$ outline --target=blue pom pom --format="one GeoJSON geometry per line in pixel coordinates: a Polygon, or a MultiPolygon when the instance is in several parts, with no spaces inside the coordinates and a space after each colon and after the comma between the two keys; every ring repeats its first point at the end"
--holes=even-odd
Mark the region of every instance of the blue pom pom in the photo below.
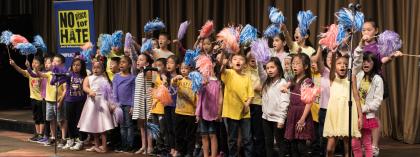
{"type": "Polygon", "coordinates": [[[196,94],[199,91],[202,86],[202,82],[203,80],[202,76],[199,72],[195,71],[191,72],[190,72],[188,76],[189,78],[192,82],[192,89],[196,94]]]}
{"type": "Polygon", "coordinates": [[[10,39],[13,34],[13,33],[7,30],[6,30],[4,31],[3,31],[1,36],[0,39],[0,43],[2,43],[8,45],[11,43],[10,40],[10,39]]]}
{"type": "Polygon", "coordinates": [[[281,31],[278,25],[274,24],[271,24],[264,32],[264,36],[268,38],[272,38],[277,35],[281,33],[281,31]]]}
{"type": "Polygon", "coordinates": [[[299,23],[298,26],[302,37],[306,36],[307,34],[307,30],[309,29],[310,25],[316,18],[310,10],[306,10],[308,11],[299,11],[297,18],[299,23]]]}
{"type": "Polygon", "coordinates": [[[283,23],[285,18],[284,17],[281,11],[280,11],[276,8],[274,7],[270,7],[269,12],[269,18],[271,22],[275,24],[279,24],[283,23]]]}
{"type": "Polygon", "coordinates": [[[350,29],[355,28],[353,29],[357,32],[362,30],[362,28],[364,21],[364,14],[361,12],[356,12],[355,16],[353,18],[353,13],[350,9],[346,8],[343,8],[339,10],[335,15],[337,17],[338,23],[338,24],[342,25],[344,29],[350,29]],[[354,22],[354,27],[353,24],[353,20],[354,22]]]}
{"type": "Polygon", "coordinates": [[[122,48],[122,44],[123,46],[122,42],[123,32],[120,30],[116,31],[112,34],[112,47],[115,47],[122,48]]]}
{"type": "Polygon", "coordinates": [[[347,31],[344,27],[343,25],[339,24],[338,27],[338,33],[336,38],[336,42],[338,46],[339,45],[343,42],[346,37],[347,31]]]}
{"type": "Polygon", "coordinates": [[[22,55],[26,55],[26,56],[31,54],[35,54],[37,51],[36,47],[33,44],[29,43],[19,43],[18,45],[17,43],[16,49],[18,49],[21,54],[22,55]]]}
{"type": "Polygon", "coordinates": [[[141,53],[148,52],[152,53],[151,52],[153,48],[152,40],[150,39],[148,39],[142,44],[141,49],[141,53]]]}
{"type": "Polygon", "coordinates": [[[148,122],[147,121],[146,126],[148,130],[148,134],[149,132],[150,134],[151,135],[153,139],[157,139],[159,137],[159,133],[160,131],[159,126],[153,123],[148,122]]]}
{"type": "Polygon", "coordinates": [[[251,42],[256,40],[257,38],[257,29],[252,26],[248,24],[242,29],[242,30],[240,34],[240,44],[243,45],[249,45],[251,42]]]}
{"type": "Polygon", "coordinates": [[[101,34],[100,37],[101,44],[100,47],[100,52],[102,56],[108,56],[111,50],[112,42],[112,36],[108,34],[101,34]]]}
{"type": "Polygon", "coordinates": [[[196,48],[198,49],[192,50],[186,50],[185,56],[184,59],[184,63],[189,66],[194,67],[195,67],[195,62],[196,58],[200,55],[200,49],[196,48]]]}
{"type": "Polygon", "coordinates": [[[163,22],[158,19],[160,18],[157,18],[153,20],[146,23],[146,25],[144,27],[144,31],[145,33],[150,32],[157,30],[160,30],[165,28],[166,27],[164,23],[163,22]]]}
{"type": "Polygon", "coordinates": [[[82,58],[84,59],[87,64],[90,64],[91,63],[91,59],[93,55],[94,55],[93,50],[94,49],[90,48],[86,50],[83,50],[81,53],[82,58]]]}
{"type": "Polygon", "coordinates": [[[42,37],[40,35],[36,35],[34,38],[34,40],[33,45],[37,48],[41,49],[41,51],[45,53],[47,52],[47,48],[44,42],[42,37]]]}

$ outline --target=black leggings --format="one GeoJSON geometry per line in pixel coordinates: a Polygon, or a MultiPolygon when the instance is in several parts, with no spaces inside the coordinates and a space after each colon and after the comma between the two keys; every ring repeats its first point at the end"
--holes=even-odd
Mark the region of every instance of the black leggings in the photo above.
{"type": "Polygon", "coordinates": [[[284,136],[285,129],[283,128],[277,128],[277,122],[268,121],[264,119],[262,124],[264,132],[265,137],[265,141],[266,157],[273,157],[275,156],[282,157],[285,155],[286,143],[284,136]],[[278,155],[275,155],[274,152],[273,148],[274,146],[274,137],[275,137],[277,145],[279,149],[278,155]]]}
{"type": "Polygon", "coordinates": [[[84,101],[80,101],[78,102],[64,102],[65,104],[65,109],[66,117],[68,124],[68,136],[72,139],[79,138],[79,140],[82,140],[82,136],[83,136],[77,127],[81,114],[84,105],[84,101]]]}

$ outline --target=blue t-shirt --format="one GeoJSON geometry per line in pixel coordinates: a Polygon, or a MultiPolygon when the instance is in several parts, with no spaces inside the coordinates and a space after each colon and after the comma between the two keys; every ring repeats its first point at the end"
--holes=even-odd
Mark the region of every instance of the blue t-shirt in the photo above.
{"type": "Polygon", "coordinates": [[[115,101],[121,105],[129,106],[133,106],[133,100],[135,84],[135,76],[131,74],[130,74],[127,76],[121,76],[119,72],[118,74],[115,74],[112,83],[113,89],[113,93],[115,97],[115,101]]]}

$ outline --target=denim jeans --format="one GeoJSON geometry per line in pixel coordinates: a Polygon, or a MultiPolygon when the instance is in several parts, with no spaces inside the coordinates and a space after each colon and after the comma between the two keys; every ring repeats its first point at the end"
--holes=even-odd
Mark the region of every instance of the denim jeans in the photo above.
{"type": "Polygon", "coordinates": [[[227,118],[225,120],[226,129],[227,127],[228,137],[229,157],[238,157],[238,149],[237,142],[239,131],[240,128],[241,132],[242,144],[244,151],[245,157],[252,157],[252,149],[251,128],[251,122],[249,118],[239,120],[235,120],[227,118]]]}
{"type": "Polygon", "coordinates": [[[134,131],[134,127],[131,116],[129,113],[131,108],[132,107],[127,105],[123,105],[121,106],[123,113],[123,120],[120,126],[121,140],[121,148],[132,149],[133,145],[133,141],[134,137],[133,133],[134,131]]]}

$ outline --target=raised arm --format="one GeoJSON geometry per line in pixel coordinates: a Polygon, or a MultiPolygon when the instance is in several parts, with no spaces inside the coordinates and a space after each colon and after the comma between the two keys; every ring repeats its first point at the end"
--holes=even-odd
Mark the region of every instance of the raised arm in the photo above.
{"type": "Polygon", "coordinates": [[[281,31],[283,32],[286,42],[286,43],[290,49],[290,50],[294,50],[293,47],[294,46],[293,41],[289,33],[285,24],[281,24],[281,31]]]}
{"type": "Polygon", "coordinates": [[[332,84],[332,80],[333,82],[336,76],[335,74],[336,68],[336,51],[338,50],[333,50],[332,52],[331,50],[332,56],[331,66],[330,73],[330,77],[329,75],[330,79],[330,80],[332,84]]]}
{"type": "Polygon", "coordinates": [[[25,76],[26,78],[28,76],[28,72],[24,70],[18,66],[16,64],[14,61],[15,60],[9,59],[9,62],[12,67],[21,74],[25,76]]]}

